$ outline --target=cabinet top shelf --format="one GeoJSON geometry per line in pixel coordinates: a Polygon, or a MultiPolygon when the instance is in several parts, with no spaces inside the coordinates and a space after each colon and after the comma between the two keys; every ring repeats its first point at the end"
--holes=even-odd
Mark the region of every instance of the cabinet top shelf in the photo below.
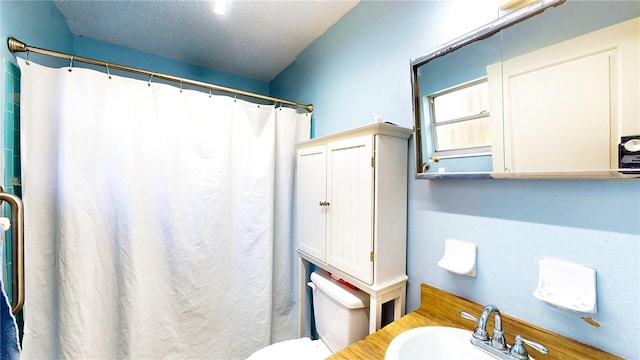
{"type": "Polygon", "coordinates": [[[310,146],[323,144],[328,142],[357,136],[370,135],[384,135],[408,139],[412,133],[411,129],[385,123],[378,123],[356,128],[333,134],[323,136],[304,141],[295,145],[299,148],[310,146]]]}

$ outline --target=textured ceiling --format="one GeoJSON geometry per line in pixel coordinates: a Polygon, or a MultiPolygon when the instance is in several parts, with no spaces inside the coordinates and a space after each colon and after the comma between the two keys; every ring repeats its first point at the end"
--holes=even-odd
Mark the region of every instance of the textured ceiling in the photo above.
{"type": "Polygon", "coordinates": [[[312,1],[230,1],[227,6],[227,13],[223,16],[213,13],[213,1],[97,1],[55,0],[55,4],[61,12],[73,34],[114,44],[137,50],[260,80],[269,81],[290,64],[311,43],[356,5],[357,1],[316,0],[312,1]]]}

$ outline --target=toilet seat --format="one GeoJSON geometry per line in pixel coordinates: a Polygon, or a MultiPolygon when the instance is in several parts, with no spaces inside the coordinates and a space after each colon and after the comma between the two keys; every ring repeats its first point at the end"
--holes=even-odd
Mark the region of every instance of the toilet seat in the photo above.
{"type": "Polygon", "coordinates": [[[297,360],[301,359],[310,360],[323,360],[332,355],[333,354],[330,349],[326,346],[322,340],[312,340],[309,338],[302,338],[298,339],[287,340],[270,345],[257,351],[247,358],[246,360],[268,360],[272,359],[287,360],[297,360]]]}

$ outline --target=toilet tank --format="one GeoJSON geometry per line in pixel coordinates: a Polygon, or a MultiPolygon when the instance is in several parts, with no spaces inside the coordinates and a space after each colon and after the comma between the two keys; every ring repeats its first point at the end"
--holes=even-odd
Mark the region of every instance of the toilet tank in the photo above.
{"type": "Polygon", "coordinates": [[[332,352],[336,352],[361,339],[368,335],[369,321],[369,295],[361,290],[353,289],[335,280],[324,270],[317,270],[311,274],[311,281],[309,285],[313,290],[313,301],[316,329],[320,337],[332,352]]]}

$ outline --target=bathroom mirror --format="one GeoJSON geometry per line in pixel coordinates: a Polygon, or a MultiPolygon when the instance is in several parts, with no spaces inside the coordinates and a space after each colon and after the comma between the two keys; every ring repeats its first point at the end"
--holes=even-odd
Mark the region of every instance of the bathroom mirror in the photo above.
{"type": "Polygon", "coordinates": [[[625,1],[598,1],[594,2],[551,0],[540,0],[500,18],[411,61],[414,114],[415,118],[414,139],[417,178],[429,179],[448,178],[615,178],[640,177],[640,66],[640,3],[625,1]]]}

